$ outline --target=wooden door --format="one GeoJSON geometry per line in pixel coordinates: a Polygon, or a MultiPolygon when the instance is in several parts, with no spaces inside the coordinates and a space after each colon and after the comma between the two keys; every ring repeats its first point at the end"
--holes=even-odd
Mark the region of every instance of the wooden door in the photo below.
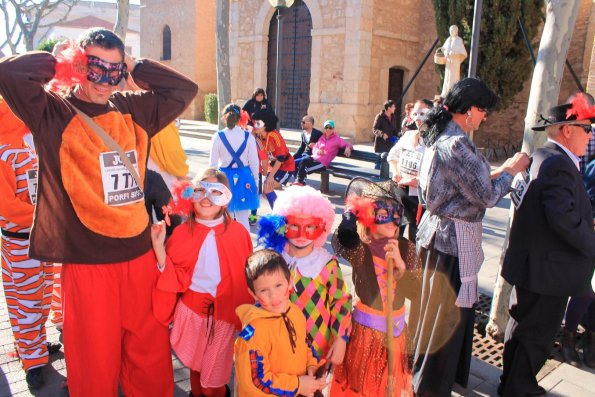
{"type": "MultiPolygon", "coordinates": [[[[404,84],[404,70],[399,68],[389,68],[389,76],[388,95],[387,99],[391,99],[396,102],[401,96],[403,92],[404,84]]],[[[399,116],[399,124],[403,111],[403,103],[397,103],[397,108],[395,113],[399,116]]]]}
{"type": "MultiPolygon", "coordinates": [[[[280,79],[280,92],[279,109],[275,109],[280,121],[281,127],[286,128],[299,129],[302,117],[307,114],[309,103],[311,68],[311,55],[312,41],[311,36],[312,22],[309,10],[303,0],[296,0],[292,8],[281,10],[282,20],[282,69],[280,79]]],[[[267,84],[267,94],[270,102],[274,107],[275,101],[275,89],[277,46],[277,12],[271,17],[269,32],[267,84]]]]}

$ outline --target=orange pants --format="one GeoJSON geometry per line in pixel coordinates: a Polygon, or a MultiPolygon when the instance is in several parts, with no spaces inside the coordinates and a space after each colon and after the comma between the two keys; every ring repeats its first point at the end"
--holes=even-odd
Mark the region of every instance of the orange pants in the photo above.
{"type": "Polygon", "coordinates": [[[9,317],[18,355],[25,371],[34,368],[43,366],[48,363],[48,354],[46,342],[46,331],[45,324],[48,317],[52,292],[52,264],[28,258],[29,240],[2,236],[2,279],[9,317]]]}
{"type": "Polygon", "coordinates": [[[70,397],[117,397],[119,379],[124,394],[128,397],[162,397],[173,396],[173,373],[171,353],[167,327],[158,322],[152,313],[151,295],[153,287],[159,274],[153,250],[130,261],[111,264],[90,265],[86,264],[64,264],[62,268],[62,297],[64,322],[63,333],[69,393],[70,397]]]}

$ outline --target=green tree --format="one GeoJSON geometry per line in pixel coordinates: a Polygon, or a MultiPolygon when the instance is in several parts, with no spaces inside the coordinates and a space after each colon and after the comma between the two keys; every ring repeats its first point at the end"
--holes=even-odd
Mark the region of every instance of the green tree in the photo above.
{"type": "Polygon", "coordinates": [[[36,50],[43,51],[52,52],[54,47],[60,40],[56,39],[48,39],[43,41],[37,46],[36,50]]]}
{"type": "MultiPolygon", "coordinates": [[[[533,65],[518,23],[519,18],[523,21],[528,35],[531,40],[535,37],[544,15],[544,0],[484,0],[483,3],[477,75],[501,96],[499,107],[503,108],[507,106],[517,93],[521,91],[524,83],[532,73],[533,65]]],[[[438,34],[443,43],[448,36],[448,29],[450,25],[457,25],[459,29],[459,34],[463,39],[467,48],[470,49],[473,19],[474,2],[467,0],[433,0],[438,34]]],[[[461,74],[465,76],[468,69],[468,58],[461,66],[461,74]]],[[[442,81],[444,73],[443,67],[438,67],[439,73],[442,81]]]]}

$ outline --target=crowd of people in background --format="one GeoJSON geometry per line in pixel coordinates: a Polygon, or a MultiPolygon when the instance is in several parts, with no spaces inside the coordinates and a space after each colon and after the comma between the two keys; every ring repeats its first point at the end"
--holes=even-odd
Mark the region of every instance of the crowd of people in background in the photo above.
{"type": "Polygon", "coordinates": [[[487,210],[512,191],[516,212],[501,275],[514,286],[499,394],[508,397],[546,394],[536,379],[562,321],[570,297],[563,334],[563,357],[573,365],[595,367],[595,297],[591,283],[595,259],[593,154],[588,152],[595,114],[593,99],[579,93],[564,104],[550,109],[535,130],[545,130],[549,141],[531,157],[518,152],[493,169],[471,140],[499,99],[485,83],[472,77],[459,80],[439,102],[421,98],[408,105],[401,124],[395,101],[387,100],[373,122],[374,153],[386,153],[392,177],[384,181],[354,178],[347,189],[343,211],[311,185],[308,175],[326,170],[339,154],[349,158],[354,148],[336,129],[335,120],[327,119],[319,131],[312,115],[303,115],[299,148],[292,155],[280,129],[279,118],[259,87],[243,107],[231,102],[221,112],[224,128],[213,135],[208,168],[191,178],[175,122],[199,90],[192,80],[150,59],[131,59],[117,35],[107,29],[89,29],[77,43],[59,43],[52,53],[36,52],[0,59],[0,213],[3,283],[16,350],[31,389],[42,388],[48,356],[63,347],[46,339],[45,326],[53,296],[54,319],[63,337],[69,392],[72,397],[117,396],[119,385],[126,396],[173,396],[174,385],[171,350],[190,371],[191,396],[380,396],[391,390],[394,395],[450,396],[455,382],[465,388],[469,378],[479,271],[483,263],[482,220],[487,210]],[[576,347],[576,327],[587,312],[583,361],[576,347]],[[351,265],[352,291],[342,273],[339,257],[351,265]],[[267,200],[271,213],[257,214],[267,200]],[[332,228],[337,211],[342,216],[339,226],[332,228]],[[249,232],[257,232],[256,249],[249,232]]]}

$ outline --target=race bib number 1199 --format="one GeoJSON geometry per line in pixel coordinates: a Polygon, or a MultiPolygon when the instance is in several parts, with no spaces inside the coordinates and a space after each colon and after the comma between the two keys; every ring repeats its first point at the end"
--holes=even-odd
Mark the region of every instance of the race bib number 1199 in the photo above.
{"type": "MultiPolygon", "coordinates": [[[[116,206],[126,205],[144,200],[144,194],[129,171],[121,160],[119,154],[115,152],[105,152],[100,154],[100,161],[105,203],[109,205],[116,206]]],[[[127,156],[138,174],[138,166],[136,150],[126,152],[127,156]]]]}

